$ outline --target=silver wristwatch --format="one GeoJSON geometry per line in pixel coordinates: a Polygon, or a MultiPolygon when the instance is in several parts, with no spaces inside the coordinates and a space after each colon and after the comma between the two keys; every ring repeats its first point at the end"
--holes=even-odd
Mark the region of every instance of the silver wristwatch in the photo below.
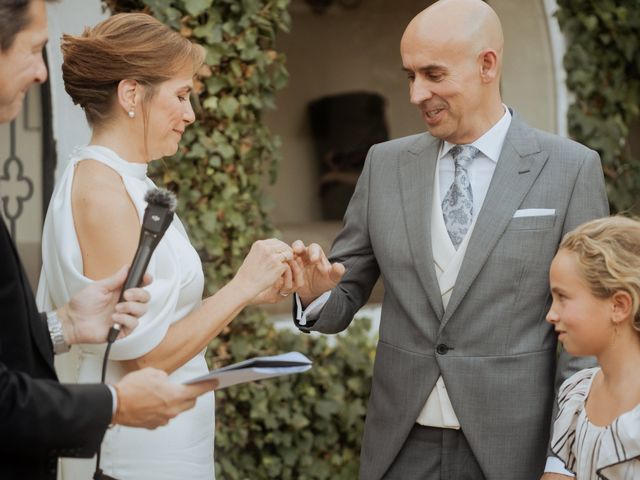
{"type": "Polygon", "coordinates": [[[47,313],[47,323],[50,335],[51,340],[53,345],[53,349],[55,354],[67,353],[70,349],[70,345],[65,342],[62,326],[57,314],[55,310],[47,313]]]}

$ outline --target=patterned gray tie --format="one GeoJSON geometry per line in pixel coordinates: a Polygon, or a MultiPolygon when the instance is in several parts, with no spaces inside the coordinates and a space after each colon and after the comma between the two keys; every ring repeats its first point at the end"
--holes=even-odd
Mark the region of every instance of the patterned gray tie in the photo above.
{"type": "Polygon", "coordinates": [[[478,155],[479,151],[477,148],[471,145],[456,145],[450,151],[455,163],[455,169],[454,180],[451,186],[447,192],[442,203],[442,208],[444,220],[448,232],[456,251],[468,231],[473,219],[473,194],[468,172],[468,168],[472,160],[478,155]]]}

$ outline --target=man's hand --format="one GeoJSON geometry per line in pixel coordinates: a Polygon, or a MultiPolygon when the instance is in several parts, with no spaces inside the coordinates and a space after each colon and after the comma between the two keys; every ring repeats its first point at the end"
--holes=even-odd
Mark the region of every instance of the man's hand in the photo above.
{"type": "Polygon", "coordinates": [[[295,256],[302,262],[304,277],[304,283],[297,291],[303,305],[306,306],[325,292],[334,288],[341,280],[345,272],[345,267],[340,263],[330,263],[321,247],[317,244],[313,243],[307,246],[300,240],[297,240],[291,245],[295,256]]]}
{"type": "MultiPolygon", "coordinates": [[[[106,342],[108,331],[115,322],[123,327],[119,337],[125,336],[137,326],[138,320],[147,310],[147,304],[150,298],[149,294],[141,288],[133,288],[126,291],[124,297],[125,301],[116,305],[122,287],[126,279],[128,268],[125,266],[112,276],[91,284],[72,297],[69,302],[56,311],[61,322],[66,342],[71,345],[81,343],[101,343],[106,342]]],[[[145,284],[150,283],[151,277],[145,274],[145,284]]]]}
{"type": "Polygon", "coordinates": [[[561,474],[557,473],[553,473],[547,472],[542,475],[541,480],[564,480],[575,479],[575,477],[561,474]]]}
{"type": "Polygon", "coordinates": [[[217,380],[213,380],[190,385],[171,383],[164,371],[152,368],[145,368],[131,373],[122,378],[117,384],[113,385],[117,393],[117,410],[113,418],[113,423],[133,427],[139,427],[153,429],[166,424],[178,414],[193,407],[198,396],[215,389],[218,384],[217,380]]]}

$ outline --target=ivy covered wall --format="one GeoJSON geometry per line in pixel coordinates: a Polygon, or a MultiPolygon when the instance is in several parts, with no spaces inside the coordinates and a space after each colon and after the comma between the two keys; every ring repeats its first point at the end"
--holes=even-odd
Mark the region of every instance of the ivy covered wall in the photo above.
{"type": "Polygon", "coordinates": [[[568,113],[569,134],[576,140],[598,151],[602,159],[612,211],[625,211],[640,215],[640,159],[632,154],[629,141],[630,125],[640,114],[640,0],[557,0],[559,9],[557,15],[562,31],[567,37],[567,50],[564,60],[564,65],[567,72],[567,86],[575,96],[568,113]]]}

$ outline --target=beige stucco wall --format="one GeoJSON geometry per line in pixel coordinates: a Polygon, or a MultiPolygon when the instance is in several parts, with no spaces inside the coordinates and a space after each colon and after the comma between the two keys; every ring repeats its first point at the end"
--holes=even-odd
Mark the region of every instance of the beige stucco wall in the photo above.
{"type": "MultiPolygon", "coordinates": [[[[315,15],[302,0],[292,0],[293,32],[279,36],[278,49],[286,53],[288,67],[291,77],[287,88],[279,93],[277,100],[278,110],[266,114],[266,124],[283,139],[283,157],[278,182],[268,190],[274,202],[272,217],[279,226],[320,220],[320,206],[317,183],[317,174],[306,112],[308,102],[324,95],[357,90],[375,91],[387,98],[387,119],[391,137],[398,137],[423,131],[423,125],[414,107],[409,104],[406,77],[400,68],[399,41],[408,21],[431,2],[414,0],[363,0],[360,6],[351,10],[334,5],[323,15],[315,15]]],[[[506,45],[502,86],[505,102],[516,109],[531,125],[550,131],[556,130],[553,64],[543,0],[494,0],[489,2],[501,18],[505,33],[506,45]]]]}
{"type": "Polygon", "coordinates": [[[505,39],[505,46],[502,88],[503,98],[506,104],[514,108],[530,125],[551,132],[557,132],[554,66],[546,14],[543,0],[490,0],[490,4],[498,14],[502,22],[505,39]]]}
{"type": "Polygon", "coordinates": [[[271,217],[279,224],[320,220],[320,205],[317,182],[318,174],[313,152],[306,111],[308,102],[324,95],[353,91],[373,91],[383,95],[387,100],[387,120],[391,137],[398,137],[422,131],[422,123],[415,108],[408,102],[406,75],[402,72],[399,51],[399,40],[407,23],[426,3],[413,0],[363,0],[360,7],[350,10],[335,6],[323,15],[315,15],[302,0],[292,0],[292,33],[279,36],[278,49],[286,53],[290,78],[289,85],[277,97],[278,110],[268,114],[266,120],[268,126],[283,138],[283,159],[277,184],[270,191],[275,204],[271,217]]]}

